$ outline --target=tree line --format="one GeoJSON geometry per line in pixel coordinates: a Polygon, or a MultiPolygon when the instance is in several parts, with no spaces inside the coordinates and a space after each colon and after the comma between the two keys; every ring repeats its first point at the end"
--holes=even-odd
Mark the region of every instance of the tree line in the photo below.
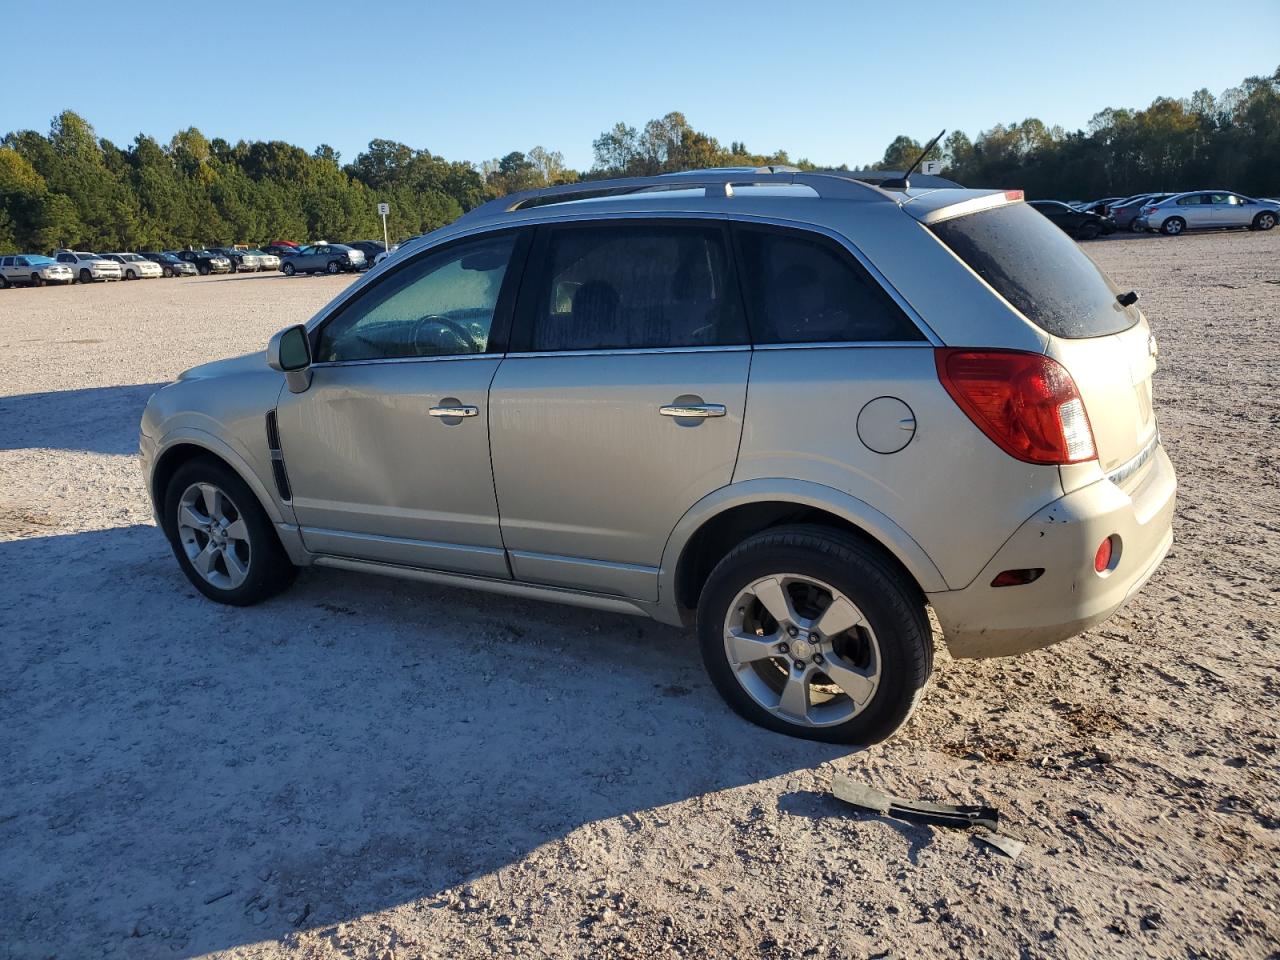
{"type": "MultiPolygon", "coordinates": [[[[560,152],[537,147],[478,164],[450,159],[391,140],[375,139],[349,164],[324,143],[311,152],[285,142],[208,139],[195,127],[178,132],[165,144],[141,133],[125,148],[97,136],[88,121],[68,109],[54,118],[48,132],[12,131],[0,139],[0,250],[48,251],[61,246],[103,250],[164,248],[303,238],[339,240],[379,236],[378,202],[390,202],[396,238],[432,231],[488,199],[524,189],[612,176],[646,175],[717,166],[788,164],[804,169],[850,169],[849,165],[792,160],[784,150],[756,154],[739,140],[724,145],[674,112],[636,128],[620,122],[593,140],[594,165],[584,172],[568,168],[560,152]]],[[[929,155],[944,162],[944,175],[970,187],[1023,187],[1030,197],[1082,198],[1216,186],[1269,197],[1280,193],[1280,70],[1249,78],[1217,97],[1203,89],[1184,99],[1158,98],[1145,109],[1106,109],[1093,116],[1086,130],[1066,131],[1035,118],[997,125],[972,137],[954,130],[929,155]]],[[[901,134],[877,160],[854,167],[901,170],[923,149],[916,139],[901,134]]]]}

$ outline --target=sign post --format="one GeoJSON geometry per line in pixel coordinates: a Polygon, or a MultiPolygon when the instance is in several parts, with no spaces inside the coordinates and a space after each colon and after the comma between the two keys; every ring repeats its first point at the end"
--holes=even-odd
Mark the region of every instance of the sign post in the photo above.
{"type": "Polygon", "coordinates": [[[384,249],[390,250],[387,225],[387,219],[390,209],[390,203],[382,202],[378,204],[378,211],[382,218],[384,233],[384,249]]]}

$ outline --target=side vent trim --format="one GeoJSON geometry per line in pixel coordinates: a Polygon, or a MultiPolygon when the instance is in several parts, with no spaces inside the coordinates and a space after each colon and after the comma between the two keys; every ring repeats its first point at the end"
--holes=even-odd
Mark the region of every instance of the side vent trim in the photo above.
{"type": "Polygon", "coordinates": [[[291,489],[288,478],[280,442],[276,411],[273,409],[267,412],[265,420],[267,441],[271,459],[274,479],[278,494],[283,501],[291,502],[291,489]]]}

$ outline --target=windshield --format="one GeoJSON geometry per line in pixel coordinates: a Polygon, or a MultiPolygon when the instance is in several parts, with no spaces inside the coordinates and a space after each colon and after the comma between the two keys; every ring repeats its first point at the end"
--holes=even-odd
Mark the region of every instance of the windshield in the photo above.
{"type": "Polygon", "coordinates": [[[961,259],[1021,313],[1047,333],[1062,338],[1079,339],[1116,334],[1138,323],[1138,311],[1133,307],[1122,307],[1116,299],[1119,290],[1068,235],[1026,203],[1012,203],[929,225],[935,234],[961,259]]]}

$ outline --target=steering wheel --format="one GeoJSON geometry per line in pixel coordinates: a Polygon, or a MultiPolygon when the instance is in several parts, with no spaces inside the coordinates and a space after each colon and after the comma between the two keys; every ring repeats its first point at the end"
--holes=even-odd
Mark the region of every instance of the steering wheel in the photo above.
{"type": "Polygon", "coordinates": [[[428,353],[423,353],[421,337],[425,329],[432,325],[444,328],[456,339],[460,348],[458,353],[478,353],[478,345],[464,326],[446,317],[438,315],[424,315],[415,322],[411,339],[411,345],[418,356],[436,355],[440,345],[438,341],[431,342],[430,346],[434,348],[428,353]]]}

